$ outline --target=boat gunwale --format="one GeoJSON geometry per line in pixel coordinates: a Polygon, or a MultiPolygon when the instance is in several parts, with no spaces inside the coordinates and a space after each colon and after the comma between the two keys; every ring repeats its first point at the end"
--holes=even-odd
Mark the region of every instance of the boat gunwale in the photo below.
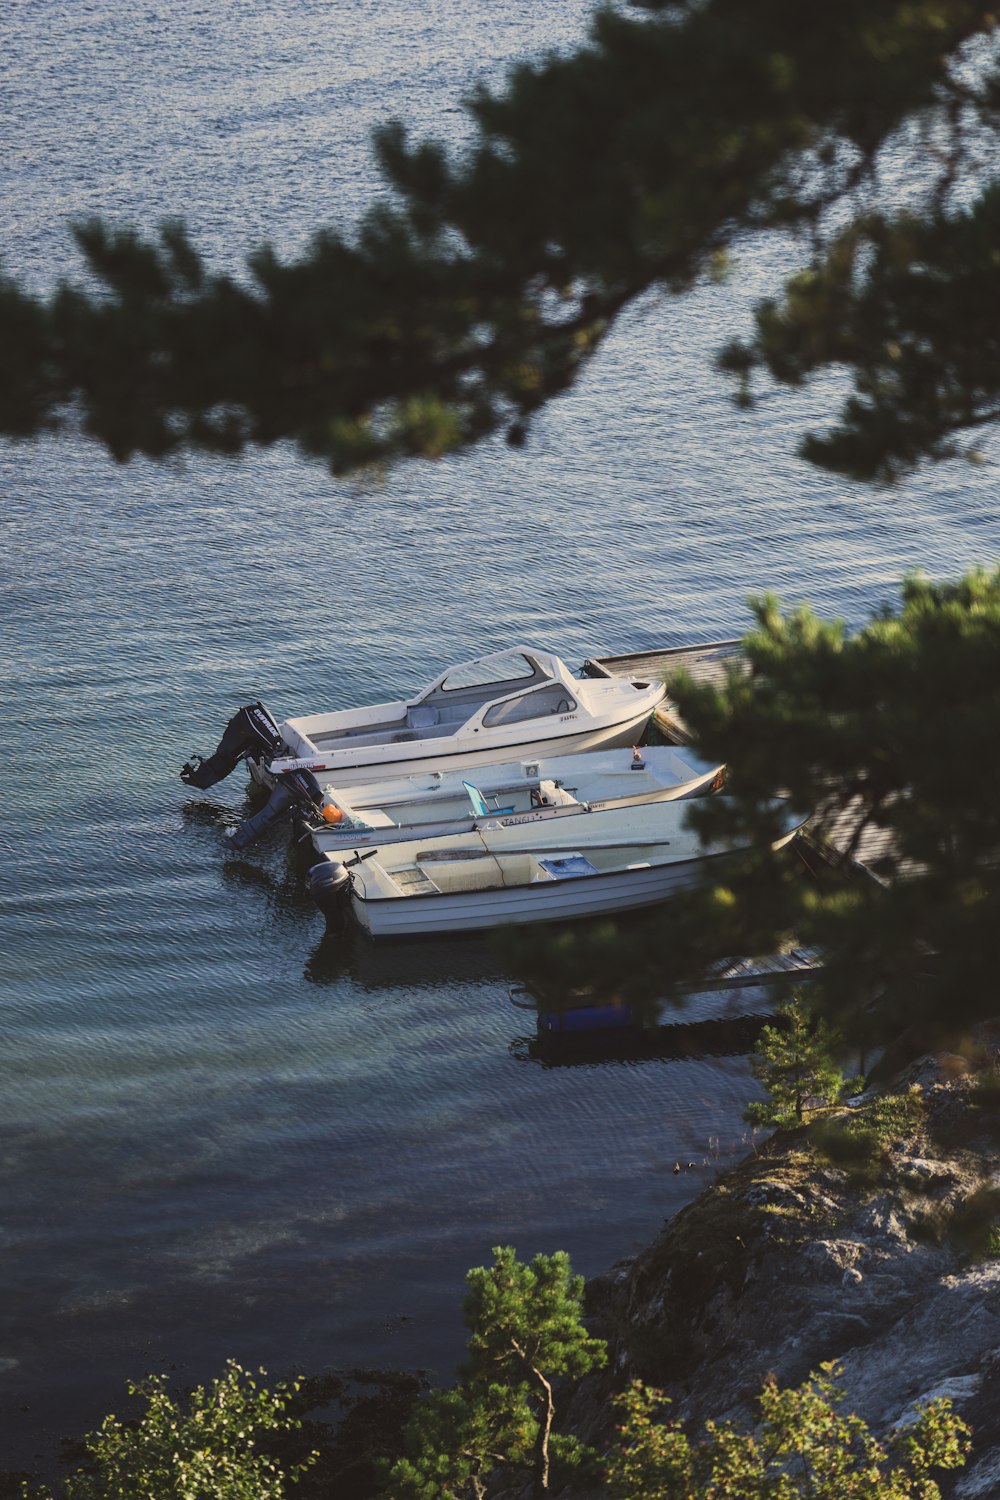
{"type": "MultiPolygon", "coordinates": [[[[398,755],[392,759],[354,761],[350,764],[326,764],[330,757],[318,752],[316,756],[276,757],[265,769],[273,775],[295,768],[309,769],[313,771],[348,772],[385,764],[416,762],[422,759],[441,761],[459,756],[478,756],[482,741],[445,748],[435,746],[433,740],[414,740],[395,742],[384,741],[370,747],[373,751],[386,750],[411,753],[398,755]],[[422,746],[434,746],[426,755],[416,754],[422,746]]],[[[485,746],[487,750],[516,750],[520,744],[556,744],[561,741],[606,730],[624,732],[626,728],[637,728],[653,711],[644,709],[618,720],[605,723],[603,714],[597,721],[579,722],[569,726],[564,731],[545,736],[544,740],[528,735],[521,741],[507,739],[485,746]]],[[[541,720],[525,721],[526,727],[536,730],[541,720]]]]}
{"type": "MultiPolygon", "coordinates": [[[[688,864],[705,864],[712,860],[732,858],[746,852],[751,846],[747,845],[732,849],[725,849],[654,863],[644,862],[583,876],[553,875],[548,879],[511,886],[504,885],[482,888],[486,892],[542,890],[550,889],[553,884],[565,884],[582,880],[589,883],[598,878],[611,879],[619,875],[634,874],[639,870],[678,869],[688,864]]],[[[405,893],[398,895],[377,893],[371,897],[358,890],[357,882],[351,877],[351,898],[369,904],[435,900],[441,897],[464,898],[482,892],[440,891],[405,893]]],[[[769,846],[775,851],[785,846],[799,831],[802,824],[798,825],[769,846]]],[[[499,855],[518,854],[538,854],[534,849],[497,851],[499,855]]],[[[561,851],[544,851],[545,857],[552,857],[561,851]]],[[[483,858],[493,857],[493,851],[483,850],[483,858]]],[[[393,878],[392,871],[380,866],[389,878],[393,878]]],[[[469,851],[470,858],[476,851],[469,851]]]]}

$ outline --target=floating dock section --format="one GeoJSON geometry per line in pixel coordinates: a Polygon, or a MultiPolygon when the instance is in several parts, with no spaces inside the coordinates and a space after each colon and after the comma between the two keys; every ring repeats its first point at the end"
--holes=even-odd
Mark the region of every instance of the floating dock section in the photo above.
{"type": "Polygon", "coordinates": [[[580,990],[561,999],[525,988],[511,990],[511,1003],[536,1015],[536,1036],[516,1039],[515,1055],[553,1065],[600,1060],[636,1061],[651,1058],[741,1055],[754,1050],[761,1028],[773,1018],[782,993],[769,987],[777,980],[786,980],[785,994],[794,983],[820,973],[823,963],[818,952],[800,948],[765,959],[725,959],[700,984],[679,990],[673,1005],[665,1001],[650,1008],[580,990]],[[748,991],[745,998],[731,992],[748,991]]]}

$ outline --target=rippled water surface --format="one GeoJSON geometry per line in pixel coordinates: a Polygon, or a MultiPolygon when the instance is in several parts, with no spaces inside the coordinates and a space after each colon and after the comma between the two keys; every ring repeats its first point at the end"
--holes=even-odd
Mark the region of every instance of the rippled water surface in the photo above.
{"type": "MultiPolygon", "coordinates": [[[[0,844],[2,951],[0,1465],[24,1464],[119,1402],[125,1379],[166,1366],[202,1379],[231,1354],[275,1371],[354,1361],[428,1365],[446,1377],[460,1351],[462,1274],[504,1241],[526,1254],[563,1247],[588,1275],[637,1249],[740,1143],[749,1072],[740,1057],[550,1068],[524,1059],[530,1018],[508,999],[518,977],[486,940],[375,948],[358,936],[327,936],[279,839],[239,860],[224,848],[220,825],[243,804],[240,784],[192,797],[176,777],[191,749],[209,750],[236,704],[259,696],[281,715],[409,693],[454,659],[522,641],[551,646],[577,666],[588,654],[733,635],[746,625],[745,595],[766,586],[860,622],[918,564],[941,576],[997,558],[996,467],[949,464],[888,495],[858,491],[795,460],[794,434],[823,415],[828,389],[737,414],[708,360],[787,261],[782,249],[750,247],[730,286],[633,309],[578,390],[546,412],[523,452],[496,445],[438,464],[414,463],[379,481],[337,482],[283,450],[220,462],[120,467],[73,439],[2,450],[2,699],[7,753],[0,844]]],[[[322,221],[350,222],[375,196],[367,132],[390,113],[460,142],[459,98],[477,78],[498,79],[509,60],[573,43],[588,11],[582,0],[361,5],[351,0],[186,0],[121,7],[90,0],[37,0],[4,8],[1,176],[6,267],[39,291],[76,267],[67,224],[90,211],[145,227],[182,212],[215,265],[232,268],[264,236],[293,252],[322,221]]]]}

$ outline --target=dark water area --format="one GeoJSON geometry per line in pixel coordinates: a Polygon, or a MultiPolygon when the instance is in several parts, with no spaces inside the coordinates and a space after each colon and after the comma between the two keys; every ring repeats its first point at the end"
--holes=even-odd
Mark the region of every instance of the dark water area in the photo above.
{"type": "MultiPolygon", "coordinates": [[[[747,625],[746,595],[765,587],[860,623],[917,565],[940,577],[997,559],[996,462],[947,464],[885,495],[811,471],[793,456],[796,433],[823,420],[835,384],[737,413],[710,352],[746,325],[752,301],[791,263],[787,247],[748,245],[731,285],[633,308],[577,390],[547,410],[520,452],[494,442],[471,454],[339,483],[284,448],[242,459],[120,467],[74,438],[0,449],[1,699],[7,749],[0,837],[0,1467],[49,1465],[56,1440],[121,1407],[125,1380],[166,1368],[187,1382],[212,1376],[230,1355],[274,1373],[357,1362],[426,1366],[446,1379],[460,1353],[463,1274],[503,1242],[526,1254],[564,1248],[587,1275],[635,1251],[746,1142],[740,1112],[754,1085],[741,1055],[617,1056],[557,1068],[529,1055],[530,1017],[509,999],[519,980],[500,945],[481,939],[377,948],[357,934],[328,934],[280,837],[238,859],[220,831],[244,805],[239,779],[195,796],[176,777],[192,749],[208,751],[237,704],[260,696],[279,715],[382,700],[417,689],[451,661],[532,641],[579,665],[587,655],[731,636],[747,625]]],[[[457,102],[478,78],[499,79],[510,60],[573,44],[589,10],[584,3],[353,3],[199,0],[117,7],[91,0],[37,0],[3,10],[0,180],[5,268],[39,291],[78,271],[68,223],[93,212],[147,229],[180,212],[214,265],[232,269],[263,237],[292,253],[321,222],[351,223],[376,194],[367,133],[389,114],[457,143],[465,127],[457,102]]]]}

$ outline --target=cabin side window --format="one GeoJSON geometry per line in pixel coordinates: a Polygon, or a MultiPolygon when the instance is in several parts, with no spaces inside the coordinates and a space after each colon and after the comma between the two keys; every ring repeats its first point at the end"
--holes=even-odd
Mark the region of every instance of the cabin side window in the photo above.
{"type": "Polygon", "coordinates": [[[540,717],[571,713],[578,707],[564,687],[554,683],[551,687],[537,690],[505,701],[490,708],[483,717],[483,727],[491,728],[540,717]]]}

